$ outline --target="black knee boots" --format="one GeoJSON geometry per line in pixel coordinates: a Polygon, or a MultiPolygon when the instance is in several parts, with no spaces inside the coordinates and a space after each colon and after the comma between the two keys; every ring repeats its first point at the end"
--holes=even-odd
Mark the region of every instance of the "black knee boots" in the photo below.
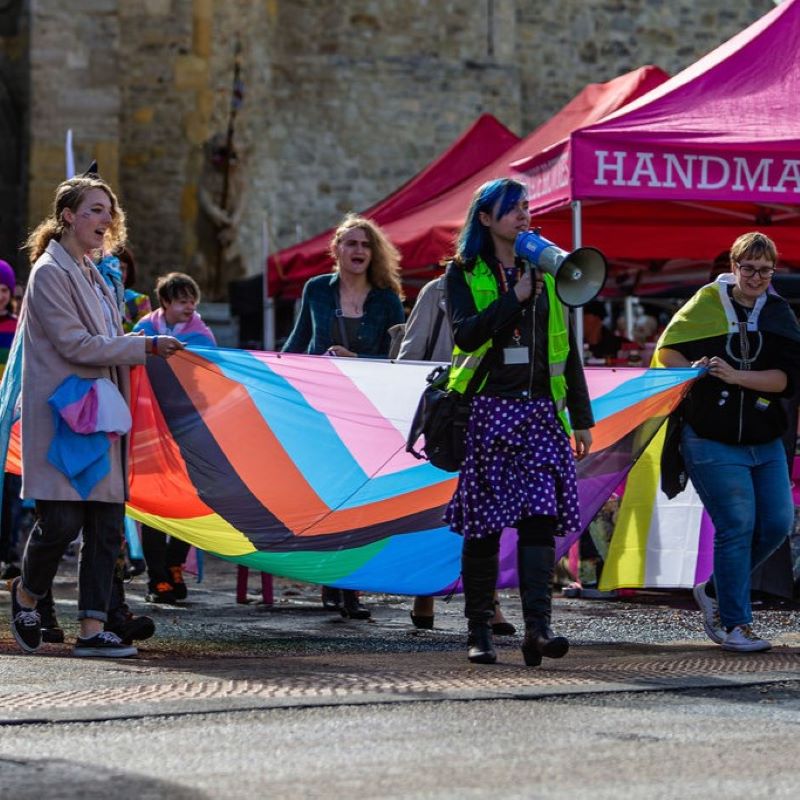
{"type": "Polygon", "coordinates": [[[552,592],[551,585],[554,571],[555,548],[547,546],[518,546],[518,571],[523,614],[525,625],[525,634],[521,649],[527,666],[539,666],[543,656],[550,658],[561,658],[566,654],[570,645],[566,638],[555,636],[550,628],[552,592]]]}
{"type": "Polygon", "coordinates": [[[498,566],[498,555],[476,557],[462,554],[462,577],[465,599],[465,615],[468,620],[468,659],[474,663],[491,664],[496,662],[496,652],[494,648],[490,622],[494,614],[494,593],[497,580],[498,566]]]}

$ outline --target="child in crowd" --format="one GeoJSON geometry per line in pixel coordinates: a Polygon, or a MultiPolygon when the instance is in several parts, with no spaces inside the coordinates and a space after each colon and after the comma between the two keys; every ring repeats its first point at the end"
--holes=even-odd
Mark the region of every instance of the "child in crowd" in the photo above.
{"type": "Polygon", "coordinates": [[[136,281],[136,262],[132,251],[127,245],[117,251],[116,255],[119,261],[119,268],[124,289],[122,309],[123,319],[123,327],[126,332],[131,332],[137,322],[151,312],[150,298],[145,294],[137,292],[133,288],[136,281]]]}
{"type": "MultiPolygon", "coordinates": [[[[200,300],[200,289],[194,279],[184,273],[172,272],[158,279],[156,289],[160,307],[144,317],[135,325],[134,332],[141,332],[149,336],[171,335],[188,345],[215,347],[217,341],[196,310],[200,300]]],[[[143,524],[142,529],[142,545],[148,572],[148,591],[145,600],[155,603],[173,603],[186,598],[187,590],[181,569],[189,550],[189,544],[171,536],[168,542],[165,533],[143,524]]]]}
{"type": "MultiPolygon", "coordinates": [[[[16,522],[19,515],[21,481],[19,476],[8,473],[4,473],[2,515],[0,519],[0,578],[8,580],[20,575],[19,558],[15,548],[14,535],[16,531],[16,522]]],[[[0,259],[0,377],[4,371],[17,327],[17,317],[14,313],[13,297],[16,283],[14,269],[5,261],[0,259]]]]}

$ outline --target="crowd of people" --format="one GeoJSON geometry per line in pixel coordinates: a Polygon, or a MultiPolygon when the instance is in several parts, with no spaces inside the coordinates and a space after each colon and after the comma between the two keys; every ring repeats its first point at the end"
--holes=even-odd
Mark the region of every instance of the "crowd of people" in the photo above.
{"type": "MultiPolygon", "coordinates": [[[[443,519],[463,540],[461,568],[469,661],[484,665],[497,661],[494,637],[517,633],[504,616],[497,595],[499,542],[505,528],[517,529],[517,571],[524,626],[521,648],[526,666],[567,655],[570,642],[552,630],[552,592],[557,537],[581,532],[576,464],[591,452],[594,420],[583,368],[583,354],[550,275],[533,269],[514,254],[515,239],[532,225],[524,184],[504,177],[486,183],[476,191],[444,274],[424,287],[406,321],[398,252],[373,220],[347,214],[331,238],[332,273],[311,278],[304,287],[298,317],[282,351],[332,358],[365,358],[449,362],[448,390],[473,394],[462,469],[443,519]]],[[[0,260],[0,357],[7,369],[3,379],[3,419],[21,407],[22,477],[4,474],[0,528],[0,562],[11,589],[11,633],[24,653],[65,638],[55,615],[52,585],[65,550],[80,536],[77,657],[118,657],[136,655],[135,642],[154,635],[153,620],[133,615],[125,601],[125,502],[128,496],[127,437],[131,424],[128,372],[149,357],[168,358],[188,346],[216,347],[215,337],[199,316],[200,288],[191,276],[172,271],[156,282],[158,308],[152,311],[148,295],[135,291],[136,261],[126,243],[125,215],[111,187],[94,172],[63,182],[56,190],[52,212],[31,234],[26,245],[32,267],[19,316],[14,312],[16,277],[10,265],[0,260]],[[111,434],[92,441],[92,466],[78,471],[69,445],[86,432],[73,430],[59,406],[82,401],[90,394],[103,406],[95,430],[111,434]],[[35,522],[21,554],[15,551],[20,497],[35,504],[35,522]]],[[[716,529],[713,576],[693,589],[708,637],[729,651],[748,652],[771,647],[753,631],[749,576],[788,536],[795,520],[783,436],[788,423],[781,401],[795,394],[800,358],[800,328],[787,302],[768,290],[778,257],[774,241],[754,231],[738,238],[730,249],[730,270],[702,289],[671,320],[655,345],[654,366],[703,369],[677,414],[681,455],[716,529]]],[[[150,603],[174,603],[188,596],[183,571],[189,545],[147,525],[140,528],[150,603]]],[[[586,346],[599,359],[619,351],[625,339],[604,326],[605,310],[600,302],[585,307],[586,346]]],[[[351,619],[371,618],[357,591],[322,587],[322,605],[351,619]]],[[[412,624],[426,630],[435,626],[433,597],[416,597],[411,612],[412,624]]]]}

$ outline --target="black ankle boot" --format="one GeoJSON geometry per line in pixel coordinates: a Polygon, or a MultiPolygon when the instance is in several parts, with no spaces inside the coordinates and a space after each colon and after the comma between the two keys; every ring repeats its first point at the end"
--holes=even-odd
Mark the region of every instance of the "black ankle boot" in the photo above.
{"type": "Polygon", "coordinates": [[[521,647],[526,666],[540,666],[543,657],[554,658],[561,658],[569,651],[569,642],[565,637],[555,636],[550,628],[539,629],[535,626],[530,626],[526,623],[525,635],[521,647]]]}
{"type": "Polygon", "coordinates": [[[492,664],[496,662],[497,657],[493,642],[491,626],[487,623],[477,623],[469,622],[468,627],[468,658],[471,663],[492,664]]]}
{"type": "Polygon", "coordinates": [[[358,591],[352,590],[342,590],[343,605],[340,611],[341,615],[345,618],[365,620],[371,618],[371,613],[369,609],[360,602],[358,591]]]}
{"type": "Polygon", "coordinates": [[[48,590],[47,594],[42,598],[37,601],[36,609],[40,615],[41,637],[43,642],[50,643],[64,643],[64,632],[57,620],[52,592],[52,590],[48,590]]]}
{"type": "Polygon", "coordinates": [[[569,651],[569,641],[565,638],[554,635],[550,627],[552,599],[552,590],[551,585],[554,569],[555,551],[553,547],[541,546],[518,546],[518,571],[525,629],[525,635],[521,647],[526,666],[539,666],[543,657],[554,658],[562,658],[569,651]]]}
{"type": "Polygon", "coordinates": [[[478,557],[462,555],[462,578],[465,600],[465,615],[468,620],[468,658],[472,663],[492,664],[496,662],[497,657],[493,642],[491,626],[490,622],[494,614],[494,592],[497,579],[498,561],[497,555],[478,557]]]}
{"type": "Polygon", "coordinates": [[[149,616],[135,616],[130,610],[126,602],[124,584],[121,571],[115,571],[113,579],[106,622],[104,624],[104,630],[117,634],[124,644],[130,644],[135,640],[145,640],[153,636],[155,631],[155,623],[149,616]]]}

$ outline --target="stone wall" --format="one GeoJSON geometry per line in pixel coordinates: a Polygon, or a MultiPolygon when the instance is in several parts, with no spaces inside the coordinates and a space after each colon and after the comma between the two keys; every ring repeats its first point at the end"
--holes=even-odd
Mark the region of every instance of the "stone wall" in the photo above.
{"type": "Polygon", "coordinates": [[[0,5],[0,257],[11,263],[19,274],[28,260],[19,250],[19,240],[26,223],[25,214],[27,179],[27,143],[25,133],[27,129],[29,95],[28,90],[28,15],[24,12],[22,0],[11,0],[0,5]]]}
{"type": "Polygon", "coordinates": [[[196,265],[199,213],[197,191],[204,162],[203,143],[227,128],[235,41],[241,41],[245,98],[237,118],[237,144],[246,178],[246,207],[241,226],[242,249],[247,272],[260,270],[264,229],[273,251],[332,226],[347,210],[365,208],[395,189],[440,153],[482,112],[491,112],[518,134],[527,134],[590,82],[603,81],[650,62],[674,74],[772,8],[772,0],[752,0],[723,4],[716,0],[363,0],[139,0],[73,0],[67,9],[53,0],[31,3],[31,93],[35,123],[30,126],[30,220],[43,214],[43,199],[62,176],[64,128],[73,126],[81,158],[97,153],[104,174],[116,182],[129,216],[131,239],[141,266],[143,290],[158,272],[196,265]]]}
{"type": "Polygon", "coordinates": [[[29,151],[28,218],[30,226],[37,224],[50,210],[55,186],[66,178],[65,137],[68,129],[73,129],[76,169],[87,168],[92,159],[97,159],[104,177],[114,185],[118,185],[120,122],[121,73],[119,59],[119,24],[116,0],[82,0],[79,14],[72,5],[46,1],[31,3],[30,68],[30,120],[28,130],[29,151]]]}
{"type": "Polygon", "coordinates": [[[772,0],[754,0],[739,2],[721,2],[717,0],[691,0],[684,2],[669,0],[594,0],[551,2],[518,2],[517,46],[521,55],[525,78],[522,91],[523,123],[529,130],[541,123],[554,110],[562,106],[587,83],[604,81],[646,64],[656,64],[672,76],[753,22],[774,7],[772,0]]]}

